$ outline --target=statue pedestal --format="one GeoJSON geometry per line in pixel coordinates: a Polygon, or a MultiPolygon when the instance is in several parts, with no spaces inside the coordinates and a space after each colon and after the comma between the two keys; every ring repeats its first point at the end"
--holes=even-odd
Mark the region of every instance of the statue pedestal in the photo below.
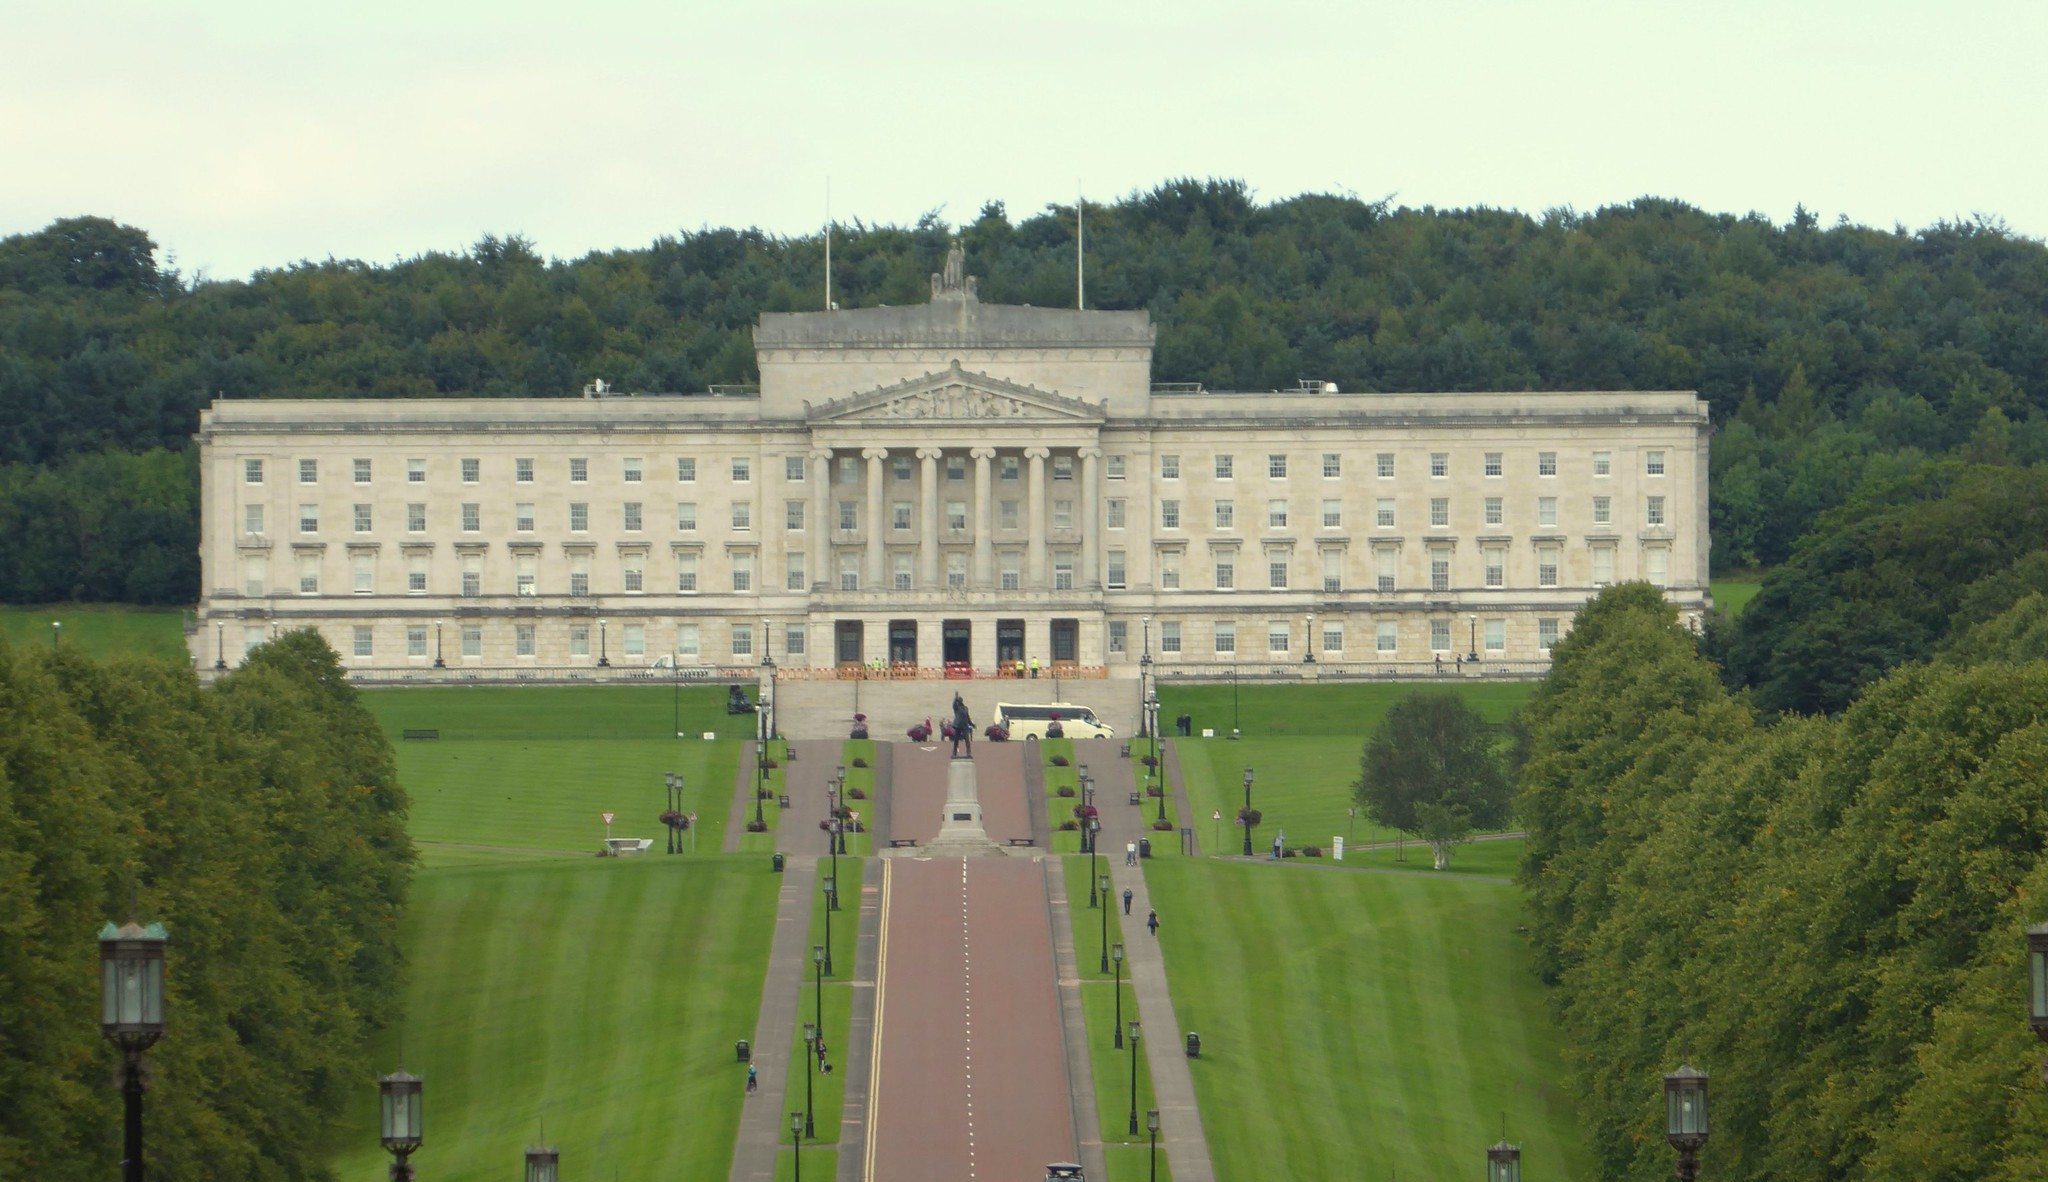
{"type": "Polygon", "coordinates": [[[986,834],[978,794],[976,766],[971,758],[949,760],[947,774],[947,797],[940,831],[933,841],[916,852],[919,857],[1006,857],[1006,851],[986,834]]]}

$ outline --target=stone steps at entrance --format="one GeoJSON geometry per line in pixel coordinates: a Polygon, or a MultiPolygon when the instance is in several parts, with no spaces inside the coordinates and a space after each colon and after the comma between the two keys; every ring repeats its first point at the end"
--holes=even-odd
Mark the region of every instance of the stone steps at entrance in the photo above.
{"type": "Polygon", "coordinates": [[[935,726],[949,719],[951,698],[959,692],[976,724],[977,738],[994,720],[997,702],[1028,703],[1069,702],[1089,707],[1125,741],[1137,733],[1139,682],[1135,677],[1055,679],[1043,674],[1038,679],[945,680],[793,680],[777,682],[777,726],[784,737],[793,740],[846,738],[855,712],[867,713],[871,737],[885,741],[901,740],[910,726],[929,717],[935,726]]]}

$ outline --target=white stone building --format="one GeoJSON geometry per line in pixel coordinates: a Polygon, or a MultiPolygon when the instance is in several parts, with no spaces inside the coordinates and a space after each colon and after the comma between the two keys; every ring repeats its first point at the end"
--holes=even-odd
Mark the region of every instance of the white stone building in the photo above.
{"type": "Polygon", "coordinates": [[[1224,392],[1152,384],[1149,315],[981,304],[954,256],[927,305],[764,315],[756,331],[760,387],[692,395],[618,396],[597,385],[580,399],[221,400],[200,418],[203,595],[190,645],[200,668],[235,665],[247,649],[285,628],[316,627],[362,676],[548,678],[647,668],[666,657],[686,668],[753,666],[769,655],[786,671],[874,661],[985,674],[1020,660],[1133,672],[1146,643],[1161,669],[1316,662],[1324,673],[1428,672],[1475,653],[1484,669],[1537,669],[1578,605],[1608,582],[1647,578],[1690,613],[1708,603],[1707,407],[1691,392],[1352,393],[1309,381],[1287,392],[1224,392]]]}

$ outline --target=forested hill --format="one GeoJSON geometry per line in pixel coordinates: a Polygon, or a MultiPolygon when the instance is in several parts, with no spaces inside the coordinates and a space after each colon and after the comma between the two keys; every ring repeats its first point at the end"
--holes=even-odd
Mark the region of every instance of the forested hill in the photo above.
{"type": "MultiPolygon", "coordinates": [[[[1156,379],[1264,390],[1314,376],[1353,389],[1698,388],[1715,407],[1714,557],[1722,568],[1777,562],[1820,510],[1843,502],[1867,475],[1890,475],[1935,452],[1996,464],[2048,460],[2048,248],[1983,219],[1910,231],[1714,215],[1656,198],[1588,213],[1418,209],[1317,194],[1259,205],[1241,183],[1179,181],[1088,211],[1090,305],[1149,309],[1159,326],[1156,379]]],[[[569,261],[547,261],[520,237],[486,237],[462,255],[432,254],[386,266],[347,261],[290,264],[243,281],[192,280],[166,269],[145,230],[81,217],[0,241],[0,464],[0,598],[192,598],[190,481],[165,483],[165,461],[83,456],[185,448],[199,409],[213,397],[571,394],[595,376],[625,389],[688,391],[753,377],[749,330],[759,312],[817,308],[822,294],[823,239],[714,228],[569,261]],[[142,579],[101,552],[108,537],[159,549],[142,579]],[[141,525],[120,517],[131,501],[155,516],[141,525]],[[183,513],[186,534],[167,536],[163,520],[183,513]]],[[[1074,299],[1074,210],[1053,208],[1016,222],[994,203],[958,228],[930,215],[911,227],[842,226],[834,239],[835,294],[843,306],[921,302],[955,228],[986,300],[1060,306],[1074,299]]]]}

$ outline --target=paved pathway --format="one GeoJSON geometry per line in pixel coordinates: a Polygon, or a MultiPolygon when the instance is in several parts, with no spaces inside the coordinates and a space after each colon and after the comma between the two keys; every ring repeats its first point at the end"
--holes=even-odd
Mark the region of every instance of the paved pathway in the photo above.
{"type": "Polygon", "coordinates": [[[735,777],[731,804],[722,842],[722,852],[738,854],[746,823],[751,819],[754,806],[754,780],[756,769],[753,742],[741,744],[742,751],[735,777]]]}
{"type": "Polygon", "coordinates": [[[1080,1149],[1079,1161],[1089,1178],[1108,1178],[1097,1105],[1093,1101],[1097,1091],[1088,1044],[1089,1034],[1083,1008],[1071,902],[1067,896],[1061,858],[1047,858],[1043,863],[1052,924],[1054,955],[1070,1087],[1069,1096],[1072,1119],[1080,1149]]]}
{"type": "MultiPolygon", "coordinates": [[[[815,890],[817,858],[801,854],[789,859],[778,897],[776,923],[758,1018],[752,1037],[752,1056],[758,1079],[758,1093],[748,1097],[743,1108],[729,1182],[774,1182],[777,1151],[787,1131],[782,1106],[797,1008],[811,969],[808,935],[815,890]]],[[[744,1087],[745,1067],[736,1067],[734,1087],[744,1087]]]]}
{"type": "MultiPolygon", "coordinates": [[[[906,742],[890,744],[888,832],[878,837],[881,848],[887,850],[887,838],[907,838],[927,843],[936,837],[943,820],[950,746],[942,743],[913,744],[906,742]]],[[[991,839],[1000,843],[1012,838],[1034,836],[1025,787],[1024,759],[1037,756],[1035,743],[982,743],[975,746],[978,790],[984,827],[991,839]]]]}
{"type": "MultiPolygon", "coordinates": [[[[837,1182],[862,1182],[865,1177],[865,1146],[868,1138],[869,1092],[874,1066],[874,1032],[882,859],[868,858],[858,897],[857,934],[854,941],[851,1017],[844,1060],[842,1125],[838,1133],[837,1182]]],[[[835,953],[835,968],[840,967],[839,955],[835,953]]]]}
{"type": "Polygon", "coordinates": [[[1121,737],[1135,733],[1137,714],[1136,678],[1041,679],[990,679],[966,681],[936,679],[892,680],[781,679],[777,684],[777,727],[784,737],[806,739],[845,738],[856,712],[867,713],[871,736],[882,741],[904,741],[908,727],[929,717],[935,724],[950,717],[950,698],[958,692],[967,703],[979,736],[994,720],[997,702],[1030,703],[1065,701],[1088,706],[1121,737]]]}

